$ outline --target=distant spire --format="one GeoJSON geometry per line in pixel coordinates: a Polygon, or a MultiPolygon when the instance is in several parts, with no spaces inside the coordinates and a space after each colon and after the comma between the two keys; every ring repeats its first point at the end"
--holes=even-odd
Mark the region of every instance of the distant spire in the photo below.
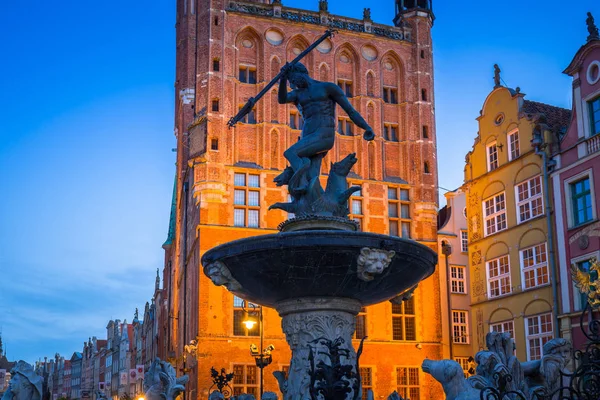
{"type": "Polygon", "coordinates": [[[155,284],[155,291],[158,291],[160,287],[160,283],[159,268],[157,268],[155,284]]]}
{"type": "Polygon", "coordinates": [[[586,20],[587,27],[589,34],[587,38],[587,41],[596,40],[600,39],[598,27],[595,24],[594,18],[591,13],[592,12],[588,12],[587,15],[588,16],[586,20]]]}
{"type": "Polygon", "coordinates": [[[498,65],[499,64],[494,64],[494,89],[498,88],[502,86],[500,80],[501,82],[501,78],[500,75],[501,71],[498,65]]]}
{"type": "Polygon", "coordinates": [[[0,358],[4,356],[5,354],[3,348],[3,343],[1,334],[1,330],[0,332],[0,358]]]}

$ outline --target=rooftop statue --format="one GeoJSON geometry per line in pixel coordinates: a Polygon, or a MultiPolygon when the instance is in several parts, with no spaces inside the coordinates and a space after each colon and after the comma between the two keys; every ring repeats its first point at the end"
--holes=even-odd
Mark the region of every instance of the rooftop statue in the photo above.
{"type": "Polygon", "coordinates": [[[42,377],[36,374],[33,367],[24,361],[18,361],[15,366],[11,370],[11,379],[9,383],[7,391],[3,395],[2,400],[42,400],[42,377]]]}
{"type": "Polygon", "coordinates": [[[586,22],[589,35],[587,39],[589,41],[595,39],[600,39],[599,32],[597,27],[595,24],[594,18],[591,13],[592,12],[588,12],[586,22]]]}

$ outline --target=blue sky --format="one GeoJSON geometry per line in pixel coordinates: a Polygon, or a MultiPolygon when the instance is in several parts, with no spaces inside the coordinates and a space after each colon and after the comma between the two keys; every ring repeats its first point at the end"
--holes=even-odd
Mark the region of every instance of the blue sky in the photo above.
{"type": "MultiPolygon", "coordinates": [[[[0,327],[10,358],[30,361],[59,352],[68,357],[90,336],[105,337],[105,326],[110,318],[132,319],[135,307],[143,308],[152,295],[156,268],[162,267],[163,252],[161,246],[166,237],[175,160],[173,131],[174,33],[174,1],[156,0],[147,1],[109,0],[94,2],[69,0],[53,1],[32,0],[25,2],[3,2],[0,11],[0,43],[2,87],[0,109],[0,327]]],[[[519,86],[529,99],[570,108],[570,79],[561,73],[586,38],[585,13],[591,11],[600,19],[600,5],[597,0],[571,2],[523,0],[456,2],[433,0],[437,19],[433,30],[439,171],[439,186],[453,190],[462,183],[464,158],[477,132],[476,116],[493,85],[493,63],[501,65],[503,80],[511,87],[519,86]]],[[[365,3],[354,0],[329,0],[329,12],[360,18],[365,3]]],[[[376,22],[391,23],[394,0],[371,1],[372,17],[376,22]]],[[[316,9],[318,1],[282,0],[287,6],[316,9]]]]}

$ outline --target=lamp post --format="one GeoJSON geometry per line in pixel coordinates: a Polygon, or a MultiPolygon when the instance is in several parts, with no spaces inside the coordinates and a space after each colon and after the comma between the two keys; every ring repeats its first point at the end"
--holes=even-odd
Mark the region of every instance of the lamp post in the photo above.
{"type": "Polygon", "coordinates": [[[243,323],[248,330],[253,329],[257,322],[253,314],[258,314],[258,321],[260,341],[260,348],[253,344],[250,345],[250,355],[255,358],[256,365],[260,370],[260,398],[262,398],[263,392],[263,370],[266,366],[270,365],[272,361],[272,357],[271,353],[275,348],[272,344],[263,349],[264,344],[263,317],[263,313],[262,306],[258,306],[252,303],[247,302],[244,300],[242,304],[242,308],[246,314],[243,323]],[[245,307],[249,304],[253,309],[250,311],[245,307]],[[255,311],[257,307],[259,311],[255,311]]]}

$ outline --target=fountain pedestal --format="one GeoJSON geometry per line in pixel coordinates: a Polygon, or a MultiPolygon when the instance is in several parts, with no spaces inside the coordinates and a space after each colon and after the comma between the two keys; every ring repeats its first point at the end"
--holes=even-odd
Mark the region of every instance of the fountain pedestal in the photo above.
{"type": "Polygon", "coordinates": [[[355,368],[356,364],[356,353],[352,345],[352,339],[355,328],[355,317],[361,309],[361,303],[355,299],[324,297],[306,297],[279,302],[275,307],[282,318],[282,327],[292,352],[292,356],[288,378],[281,389],[284,394],[284,400],[301,400],[310,399],[311,371],[320,361],[330,365],[330,359],[325,355],[328,351],[319,341],[324,340],[333,342],[341,339],[341,349],[346,350],[348,356],[341,359],[341,364],[351,366],[354,373],[358,373],[355,368]],[[310,358],[311,347],[314,360],[310,358]]]}

